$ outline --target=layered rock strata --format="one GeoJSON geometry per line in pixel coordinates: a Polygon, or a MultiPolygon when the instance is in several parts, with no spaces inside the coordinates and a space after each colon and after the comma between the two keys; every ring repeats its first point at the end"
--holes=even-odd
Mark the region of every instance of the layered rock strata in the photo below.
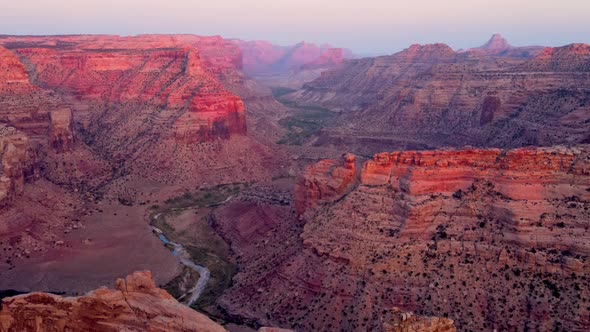
{"type": "Polygon", "coordinates": [[[56,152],[63,152],[70,151],[74,149],[75,138],[74,134],[72,112],[70,109],[62,109],[50,113],[50,118],[51,126],[50,124],[49,144],[56,152]]]}
{"type": "Polygon", "coordinates": [[[26,135],[12,127],[5,126],[0,124],[0,207],[7,205],[13,200],[24,192],[24,186],[26,181],[36,179],[39,175],[39,166],[32,148],[26,135]]]}
{"type": "MultiPolygon", "coordinates": [[[[400,307],[418,314],[452,319],[458,330],[585,330],[590,328],[590,312],[585,304],[589,297],[590,243],[586,230],[590,225],[590,152],[587,146],[574,147],[532,148],[509,150],[485,149],[409,151],[378,154],[358,168],[359,178],[357,184],[341,187],[346,160],[323,161],[308,168],[295,191],[296,205],[305,223],[302,232],[278,222],[266,222],[265,228],[257,227],[250,232],[264,234],[260,239],[255,235],[242,239],[232,234],[231,227],[245,227],[240,219],[220,210],[218,216],[222,229],[233,242],[244,267],[234,280],[235,284],[219,302],[229,312],[250,317],[258,315],[279,325],[304,330],[333,329],[359,331],[384,329],[383,311],[393,307],[400,307]],[[299,235],[299,242],[281,240],[288,235],[292,239],[299,235]],[[272,262],[271,268],[260,266],[265,260],[272,262]],[[225,219],[233,221],[237,226],[223,225],[225,219]],[[269,254],[257,254],[262,246],[269,254]],[[255,308],[247,303],[264,304],[255,308]]],[[[281,220],[271,208],[262,206],[257,214],[269,220],[281,220]]]]}
{"type": "Polygon", "coordinates": [[[3,299],[0,314],[0,329],[7,332],[34,331],[42,332],[57,331],[182,331],[224,332],[224,328],[203,315],[179,303],[165,291],[156,287],[149,272],[136,272],[123,279],[117,279],[116,289],[101,288],[79,297],[66,297],[45,293],[32,293],[3,299]]]}
{"type": "Polygon", "coordinates": [[[414,45],[394,55],[350,60],[334,70],[326,71],[318,78],[304,85],[303,89],[282,97],[298,104],[326,108],[340,112],[340,116],[319,134],[315,144],[348,146],[363,154],[373,154],[386,148],[407,149],[435,148],[444,146],[519,147],[531,145],[540,146],[581,143],[587,141],[590,103],[590,85],[588,45],[577,44],[556,48],[550,48],[535,56],[503,58],[480,50],[456,52],[444,44],[414,45]]]}
{"type": "MultiPolygon", "coordinates": [[[[27,63],[36,83],[42,87],[66,94],[71,94],[86,101],[103,104],[105,108],[113,107],[146,112],[144,105],[150,105],[151,111],[135,120],[155,122],[158,132],[187,143],[211,140],[218,137],[226,138],[231,134],[244,134],[246,130],[244,105],[240,99],[225,89],[219,80],[237,71],[241,66],[239,49],[219,38],[208,39],[195,36],[153,36],[131,37],[103,36],[29,37],[6,37],[1,42],[27,63]],[[225,47],[236,52],[225,52],[225,47]]],[[[114,122],[120,127],[126,123],[114,122]]],[[[100,117],[106,117],[102,111],[100,117]]]]}

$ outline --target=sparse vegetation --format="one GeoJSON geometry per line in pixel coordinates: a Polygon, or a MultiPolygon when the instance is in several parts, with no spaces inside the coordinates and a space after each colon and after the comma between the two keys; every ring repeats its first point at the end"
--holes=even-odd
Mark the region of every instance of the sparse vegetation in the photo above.
{"type": "Polygon", "coordinates": [[[279,120],[279,124],[289,131],[276,143],[288,145],[302,145],[321,130],[327,121],[335,117],[336,113],[324,108],[313,106],[303,106],[291,101],[279,98],[296,90],[281,87],[273,89],[273,96],[285,106],[294,110],[293,115],[291,115],[279,120]]]}
{"type": "MultiPolygon", "coordinates": [[[[218,185],[210,188],[202,188],[192,192],[187,192],[180,196],[166,200],[162,206],[153,206],[151,215],[154,225],[164,232],[167,238],[184,246],[194,262],[208,268],[211,274],[207,287],[197,302],[192,306],[196,309],[204,310],[215,302],[225,289],[231,286],[233,276],[236,272],[236,268],[229,260],[229,246],[213,229],[210,222],[215,207],[231,196],[237,194],[248,185],[244,183],[218,185]],[[175,226],[183,218],[194,218],[189,226],[179,227],[175,226]],[[159,218],[153,218],[158,214],[159,218]]],[[[174,297],[179,297],[186,291],[184,285],[190,288],[198,278],[198,273],[184,269],[183,273],[164,286],[174,297]]]]}

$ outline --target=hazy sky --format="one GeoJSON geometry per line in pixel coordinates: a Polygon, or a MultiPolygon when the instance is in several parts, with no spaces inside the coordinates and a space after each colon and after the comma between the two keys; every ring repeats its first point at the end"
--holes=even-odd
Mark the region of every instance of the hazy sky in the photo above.
{"type": "Polygon", "coordinates": [[[391,53],[402,49],[413,43],[444,42],[457,49],[481,45],[494,33],[502,33],[513,45],[562,45],[574,42],[590,42],[590,0],[339,0],[0,0],[0,34],[67,34],[100,33],[127,35],[146,33],[191,33],[203,35],[220,35],[231,38],[268,40],[280,44],[291,44],[303,40],[346,47],[360,53],[391,53]]]}

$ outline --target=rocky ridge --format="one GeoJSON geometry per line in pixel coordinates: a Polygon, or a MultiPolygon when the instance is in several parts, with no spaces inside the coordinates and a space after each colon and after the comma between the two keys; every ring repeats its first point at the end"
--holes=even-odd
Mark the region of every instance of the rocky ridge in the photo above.
{"type": "Polygon", "coordinates": [[[320,77],[304,85],[302,89],[282,97],[300,105],[326,108],[340,113],[335,121],[322,130],[314,144],[320,146],[348,146],[358,153],[370,155],[392,146],[402,149],[417,149],[469,145],[484,147],[518,147],[530,145],[544,146],[581,143],[588,139],[587,126],[590,103],[588,87],[590,78],[586,70],[586,47],[582,45],[549,49],[535,57],[515,58],[502,58],[479,52],[456,52],[444,44],[414,45],[394,55],[351,60],[336,69],[323,72],[320,77]]]}
{"type": "Polygon", "coordinates": [[[520,47],[513,46],[503,37],[499,34],[494,34],[485,44],[477,48],[472,48],[465,51],[478,54],[476,53],[481,53],[492,56],[504,58],[530,58],[539,54],[543,51],[544,47],[540,46],[518,46],[520,47]]]}
{"type": "Polygon", "coordinates": [[[133,273],[124,279],[117,279],[116,289],[101,288],[79,297],[66,297],[45,293],[32,293],[3,299],[0,314],[0,330],[4,332],[29,331],[160,331],[202,331],[207,332],[226,331],[224,328],[203,315],[179,303],[165,291],[156,287],[149,271],[133,273]]]}
{"type": "Polygon", "coordinates": [[[261,41],[247,41],[235,40],[234,42],[239,46],[243,54],[243,68],[245,73],[251,75],[260,75],[277,73],[303,69],[329,68],[341,64],[344,60],[352,57],[351,51],[340,48],[335,48],[329,45],[318,45],[306,42],[302,42],[292,46],[280,46],[261,41]]]}
{"type": "Polygon", "coordinates": [[[586,44],[571,44],[562,47],[550,48],[546,48],[537,56],[521,65],[519,68],[523,70],[535,72],[590,72],[590,45],[586,44]]]}

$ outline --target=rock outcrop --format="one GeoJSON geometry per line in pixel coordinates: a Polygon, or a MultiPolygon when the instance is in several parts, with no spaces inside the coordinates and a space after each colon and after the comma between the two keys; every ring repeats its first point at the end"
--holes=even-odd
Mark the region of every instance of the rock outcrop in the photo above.
{"type": "Polygon", "coordinates": [[[50,124],[49,144],[56,152],[62,152],[71,151],[74,147],[75,139],[73,125],[72,111],[69,108],[50,112],[50,124]]]}
{"type": "Polygon", "coordinates": [[[455,332],[456,330],[452,320],[445,318],[420,316],[416,315],[411,312],[403,312],[397,307],[393,309],[393,314],[391,320],[384,322],[384,332],[455,332]]]}
{"type": "Polygon", "coordinates": [[[461,52],[467,52],[473,57],[482,56],[480,55],[502,58],[506,60],[511,59],[529,59],[541,53],[545,47],[541,46],[513,46],[503,37],[499,34],[494,34],[485,44],[479,47],[467,49],[467,50],[461,52]]]}
{"type": "Polygon", "coordinates": [[[324,160],[308,167],[303,175],[298,181],[295,192],[295,208],[298,215],[302,216],[307,209],[316,207],[318,204],[336,201],[352,190],[358,183],[358,177],[356,163],[356,157],[351,154],[347,154],[342,157],[343,161],[335,160],[324,160]]]}
{"type": "Polygon", "coordinates": [[[508,41],[499,34],[494,34],[485,44],[478,48],[478,49],[490,52],[502,52],[507,50],[513,48],[508,42],[508,41]]]}
{"type": "MultiPolygon", "coordinates": [[[[296,205],[305,218],[303,229],[289,228],[274,208],[261,206],[248,212],[252,221],[264,218],[277,221],[249,230],[251,235],[246,240],[233,235],[232,228],[244,228],[242,218],[221,210],[216,216],[221,229],[231,240],[241,263],[241,271],[219,303],[229,312],[250,317],[262,317],[278,325],[304,330],[334,329],[356,331],[391,329],[393,320],[382,315],[395,306],[421,315],[451,318],[459,331],[480,330],[585,330],[590,328],[590,312],[584,302],[590,288],[590,243],[586,230],[590,216],[590,151],[587,145],[575,147],[529,148],[510,150],[488,149],[409,151],[379,154],[363,164],[357,184],[338,192],[342,179],[343,162],[324,161],[309,167],[295,191],[296,205]],[[285,242],[299,235],[300,240],[285,242]]],[[[421,329],[430,324],[427,319],[413,328],[421,329]]]]}
{"type": "Polygon", "coordinates": [[[28,137],[14,128],[0,124],[0,207],[7,205],[16,197],[23,194],[25,181],[34,179],[39,176],[38,162],[35,157],[32,147],[30,146],[28,137]]]}
{"type": "Polygon", "coordinates": [[[0,314],[0,330],[7,332],[35,331],[39,332],[60,331],[182,331],[224,332],[224,328],[203,315],[179,303],[165,291],[156,287],[149,271],[133,273],[125,278],[117,280],[116,289],[101,288],[79,297],[66,297],[45,293],[31,293],[3,299],[0,314]]]}

